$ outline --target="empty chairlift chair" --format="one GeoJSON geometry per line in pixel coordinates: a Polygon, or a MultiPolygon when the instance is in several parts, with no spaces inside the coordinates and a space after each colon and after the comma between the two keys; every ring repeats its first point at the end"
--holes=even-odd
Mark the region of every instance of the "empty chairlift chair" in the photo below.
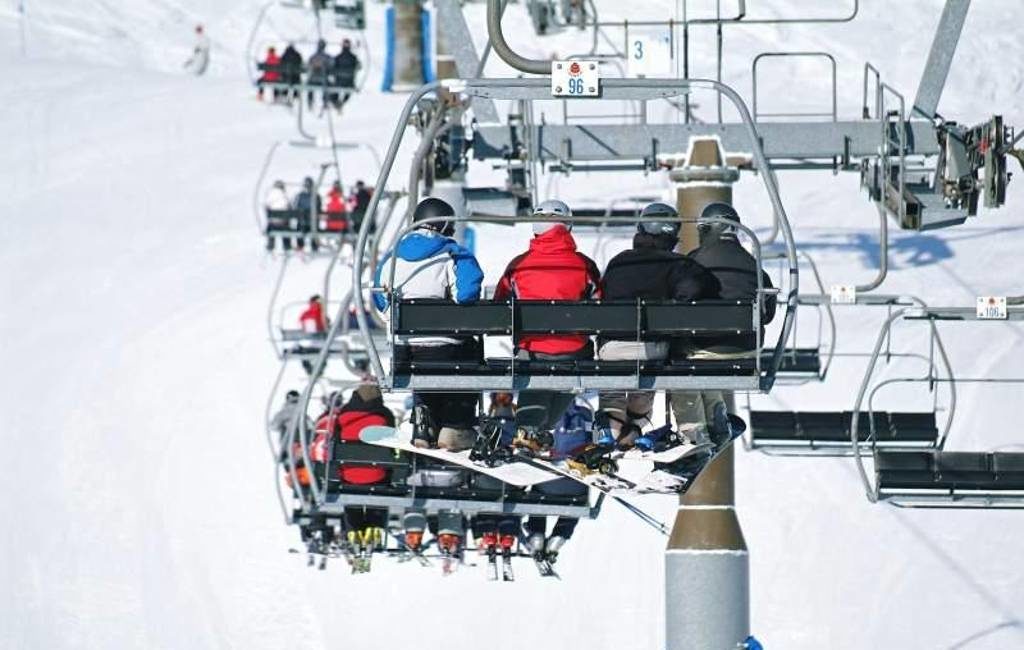
{"type": "MultiPolygon", "coordinates": [[[[856,461],[869,501],[884,502],[903,507],[984,508],[1024,508],[1024,452],[946,451],[943,447],[944,435],[935,449],[916,451],[888,449],[877,446],[873,448],[874,476],[870,478],[860,455],[856,453],[856,461]]],[[[900,310],[890,317],[890,322],[899,319],[927,322],[934,332],[936,321],[965,321],[980,320],[973,308],[924,308],[900,310]]],[[[1024,380],[1014,378],[1000,379],[986,377],[978,380],[958,377],[950,381],[955,383],[990,382],[1020,383],[1024,380]]],[[[1006,316],[1011,320],[1024,320],[1024,308],[1010,307],[1006,316]]],[[[867,376],[855,404],[855,411],[861,407],[867,391],[867,376]]],[[[869,376],[885,337],[884,330],[876,344],[875,355],[868,369],[869,376]]],[[[860,431],[851,431],[851,439],[857,452],[860,431]]],[[[946,353],[939,344],[938,349],[943,358],[946,353]]]]}
{"type": "MultiPolygon", "coordinates": [[[[751,408],[747,447],[778,455],[847,455],[852,453],[851,431],[854,411],[780,411],[758,410],[751,408]]],[[[870,400],[868,409],[858,414],[857,436],[860,443],[871,444],[871,448],[919,450],[938,447],[949,428],[956,400],[950,386],[950,409],[940,432],[937,414],[937,399],[928,410],[908,411],[890,411],[873,409],[870,400]]],[[[870,397],[886,386],[896,383],[927,383],[930,390],[936,390],[940,359],[924,354],[897,352],[887,349],[885,355],[887,359],[909,359],[922,361],[929,367],[926,376],[891,379],[876,384],[870,393],[870,397]]],[[[858,306],[887,306],[921,302],[913,297],[903,298],[892,296],[858,296],[858,306]]],[[[807,360],[799,360],[800,348],[787,348],[779,371],[780,377],[792,377],[784,372],[788,355],[792,364],[806,363],[809,371],[822,357],[808,355],[807,360]]],[[[833,342],[827,345],[827,356],[821,378],[836,357],[857,357],[874,358],[872,353],[836,353],[833,342]]],[[[800,305],[824,305],[828,297],[810,295],[799,298],[800,305]]],[[[829,309],[827,317],[835,341],[835,320],[829,309]]],[[[947,379],[952,379],[952,370],[945,364],[947,379]]]]}

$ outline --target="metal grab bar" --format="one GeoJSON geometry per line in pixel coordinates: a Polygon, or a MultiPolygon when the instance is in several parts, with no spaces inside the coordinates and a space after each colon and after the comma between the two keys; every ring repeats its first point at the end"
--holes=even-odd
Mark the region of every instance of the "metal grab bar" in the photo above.
{"type": "Polygon", "coordinates": [[[763,52],[757,55],[753,60],[751,71],[752,75],[752,113],[754,121],[758,122],[759,115],[763,115],[767,117],[822,117],[830,115],[833,122],[837,122],[838,110],[837,85],[837,65],[834,56],[827,52],[819,51],[782,51],[778,52],[763,52]],[[763,58],[788,58],[790,57],[819,58],[826,58],[831,65],[832,78],[831,113],[805,113],[773,114],[759,114],[758,110],[758,66],[763,58]]]}
{"type": "MultiPolygon", "coordinates": [[[[684,95],[696,88],[706,88],[722,93],[732,102],[740,116],[749,138],[755,165],[765,170],[768,166],[754,123],[742,98],[730,87],[717,81],[704,79],[682,80],[608,79],[603,82],[603,94],[606,99],[655,99],[684,95]]],[[[770,390],[776,372],[781,363],[784,345],[792,329],[799,286],[795,241],[774,178],[767,174],[761,174],[762,179],[774,210],[778,213],[789,265],[789,293],[785,301],[787,308],[781,333],[774,352],[767,377],[762,381],[761,390],[770,390]]],[[[449,91],[466,93],[472,97],[519,100],[550,99],[550,85],[547,79],[521,78],[517,79],[486,79],[452,80],[444,82],[449,91]]],[[[442,87],[442,82],[433,82],[422,87],[410,95],[399,119],[378,180],[378,187],[386,183],[393,166],[409,120],[416,105],[423,96],[442,87]]],[[[368,236],[368,222],[364,221],[356,247],[355,276],[361,279],[365,266],[364,253],[368,236]]],[[[354,295],[357,307],[357,320],[365,337],[369,332],[362,291],[357,291],[354,295]]],[[[374,374],[379,378],[384,376],[383,368],[376,350],[371,341],[370,350],[374,374]]],[[[367,211],[368,215],[375,213],[380,199],[375,195],[367,211]]],[[[322,353],[317,363],[317,374],[322,368],[327,354],[322,353]]]]}
{"type": "Polygon", "coordinates": [[[282,262],[272,293],[270,302],[267,309],[266,320],[267,332],[276,356],[279,359],[283,358],[283,352],[278,344],[274,329],[274,318],[276,310],[276,304],[284,278],[290,256],[285,256],[282,262]]]}

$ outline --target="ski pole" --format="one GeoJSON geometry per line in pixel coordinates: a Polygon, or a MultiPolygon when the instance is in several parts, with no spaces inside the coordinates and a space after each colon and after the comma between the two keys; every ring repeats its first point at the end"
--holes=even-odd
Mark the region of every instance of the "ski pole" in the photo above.
{"type": "Polygon", "coordinates": [[[669,532],[665,524],[619,496],[611,495],[613,499],[624,507],[633,514],[649,525],[657,530],[663,535],[668,536],[669,532]]]}

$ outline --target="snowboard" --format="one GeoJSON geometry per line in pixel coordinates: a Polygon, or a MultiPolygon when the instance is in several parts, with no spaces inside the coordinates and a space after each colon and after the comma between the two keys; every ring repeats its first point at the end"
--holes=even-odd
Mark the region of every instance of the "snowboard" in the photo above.
{"type": "MultiPolygon", "coordinates": [[[[715,450],[715,445],[695,445],[689,441],[660,452],[644,451],[635,448],[624,452],[617,452],[611,457],[619,461],[648,461],[661,464],[670,464],[688,456],[694,455],[706,450],[715,450]]],[[[730,426],[734,436],[741,435],[746,431],[746,424],[744,419],[730,413],[729,418],[730,426]]]]}
{"type": "Polygon", "coordinates": [[[553,461],[528,455],[521,451],[516,455],[529,464],[555,473],[606,493],[663,494],[682,494],[696,481],[702,471],[743,434],[745,427],[735,427],[731,438],[704,455],[696,453],[701,447],[686,444],[645,457],[637,456],[627,460],[624,455],[617,458],[614,451],[609,457],[617,463],[626,459],[629,478],[620,474],[619,468],[611,472],[583,471],[563,460],[553,461]],[[669,454],[680,447],[684,447],[681,453],[669,454]],[[673,458],[669,463],[657,458],[673,458]],[[645,465],[653,462],[653,469],[647,469],[645,465]]]}
{"type": "Polygon", "coordinates": [[[407,440],[403,434],[393,427],[377,426],[369,426],[360,431],[360,440],[365,443],[404,451],[440,460],[450,464],[461,466],[473,471],[486,475],[513,486],[523,488],[558,479],[558,475],[544,469],[519,462],[512,462],[492,467],[474,462],[469,459],[470,450],[455,452],[438,449],[426,449],[417,447],[407,440]]]}

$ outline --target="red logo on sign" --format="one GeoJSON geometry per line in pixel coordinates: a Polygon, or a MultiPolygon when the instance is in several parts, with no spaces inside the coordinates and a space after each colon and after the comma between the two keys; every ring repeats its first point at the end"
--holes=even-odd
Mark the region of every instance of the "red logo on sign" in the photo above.
{"type": "Polygon", "coordinates": [[[582,71],[580,66],[578,62],[572,62],[569,68],[570,75],[575,76],[580,75],[582,71]]]}

